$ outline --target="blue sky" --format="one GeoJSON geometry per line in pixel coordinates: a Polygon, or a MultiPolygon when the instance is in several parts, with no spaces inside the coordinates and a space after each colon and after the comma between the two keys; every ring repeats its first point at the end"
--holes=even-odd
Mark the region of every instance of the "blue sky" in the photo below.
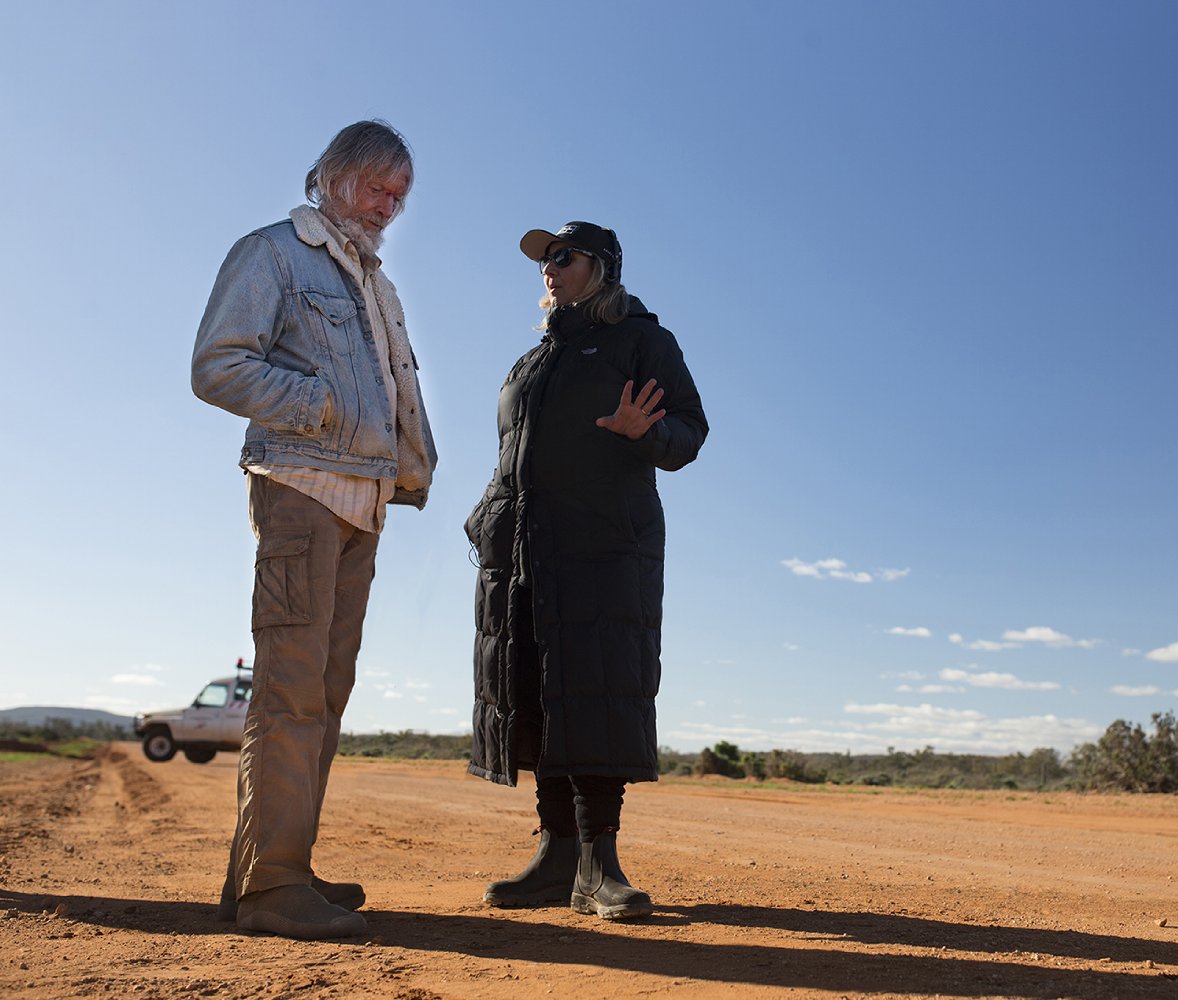
{"type": "Polygon", "coordinates": [[[413,143],[418,175],[406,214],[390,228],[384,261],[402,294],[442,458],[427,511],[394,510],[383,543],[347,729],[455,732],[470,727],[473,575],[461,526],[495,464],[494,412],[502,374],[537,337],[539,275],[516,247],[521,232],[584,217],[617,229],[626,253],[626,282],[680,339],[714,429],[697,463],[660,481],[669,523],[660,742],[687,751],[724,738],[752,749],[1014,751],[1093,740],[1115,717],[1138,721],[1178,705],[1178,486],[1175,406],[1178,318],[1178,6],[1168,2],[900,3],[603,2],[580,5],[437,3],[50,3],[10,8],[0,84],[9,228],[2,255],[8,437],[0,607],[0,707],[45,703],[132,711],[181,703],[250,650],[252,544],[237,459],[244,423],[193,398],[187,372],[194,332],[218,266],[234,239],[300,203],[305,169],[340,126],[373,115],[391,120],[413,143]]]}

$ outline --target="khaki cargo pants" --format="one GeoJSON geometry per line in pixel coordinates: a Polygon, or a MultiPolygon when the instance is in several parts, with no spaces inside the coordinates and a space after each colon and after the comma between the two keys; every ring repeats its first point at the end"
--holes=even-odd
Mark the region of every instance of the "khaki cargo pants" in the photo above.
{"type": "Polygon", "coordinates": [[[255,642],[252,696],[245,725],[238,777],[238,824],[233,848],[237,897],[287,884],[311,884],[311,856],[331,764],[337,749],[341,718],[352,690],[379,535],[354,528],[316,501],[291,488],[259,475],[249,474],[250,521],[258,540],[252,624],[255,642]]]}

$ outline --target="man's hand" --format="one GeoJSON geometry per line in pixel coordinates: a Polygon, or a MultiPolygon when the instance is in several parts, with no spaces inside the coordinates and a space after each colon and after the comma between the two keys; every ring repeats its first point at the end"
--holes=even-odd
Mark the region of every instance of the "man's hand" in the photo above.
{"type": "Polygon", "coordinates": [[[627,381],[623,388],[618,408],[614,414],[596,419],[596,425],[635,440],[642,438],[655,423],[662,419],[666,412],[665,409],[654,409],[663,395],[663,390],[658,388],[655,380],[651,379],[644,385],[635,398],[631,399],[634,384],[632,380],[627,381]]]}

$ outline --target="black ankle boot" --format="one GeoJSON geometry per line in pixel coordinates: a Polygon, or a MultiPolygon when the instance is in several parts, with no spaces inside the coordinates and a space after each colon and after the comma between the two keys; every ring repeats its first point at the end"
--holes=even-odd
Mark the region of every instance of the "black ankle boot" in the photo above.
{"type": "Polygon", "coordinates": [[[616,848],[616,831],[607,831],[596,836],[592,842],[580,844],[580,856],[575,885],[571,897],[571,907],[579,913],[594,914],[606,919],[621,919],[648,916],[654,911],[648,894],[631,886],[620,868],[616,848]]]}
{"type": "Polygon", "coordinates": [[[509,908],[531,906],[552,902],[564,902],[569,900],[577,872],[578,854],[576,836],[559,837],[541,826],[539,844],[535,854],[523,871],[512,878],[489,883],[484,895],[484,901],[498,907],[509,908]]]}

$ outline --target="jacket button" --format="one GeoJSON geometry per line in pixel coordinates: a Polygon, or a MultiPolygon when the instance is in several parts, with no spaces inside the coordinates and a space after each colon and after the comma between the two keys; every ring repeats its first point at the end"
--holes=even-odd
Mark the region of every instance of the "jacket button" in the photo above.
{"type": "Polygon", "coordinates": [[[376,384],[380,385],[384,385],[384,381],[382,377],[377,375],[376,380],[376,384]]]}
{"type": "Polygon", "coordinates": [[[313,425],[307,423],[304,427],[305,432],[312,433],[315,429],[313,425]]]}
{"type": "Polygon", "coordinates": [[[386,423],[385,426],[386,427],[386,431],[392,431],[393,429],[393,425],[389,423],[386,423]]]}
{"type": "Polygon", "coordinates": [[[363,338],[367,341],[372,341],[373,339],[372,335],[369,333],[365,333],[363,338]]]}

